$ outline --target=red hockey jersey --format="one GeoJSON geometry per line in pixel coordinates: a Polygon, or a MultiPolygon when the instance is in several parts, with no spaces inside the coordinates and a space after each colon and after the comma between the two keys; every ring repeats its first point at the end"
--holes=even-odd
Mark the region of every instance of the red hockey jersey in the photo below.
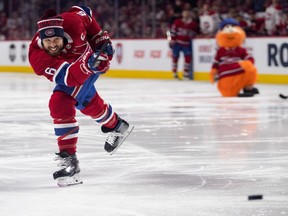
{"type": "Polygon", "coordinates": [[[171,39],[177,43],[184,45],[188,45],[187,46],[191,44],[191,39],[197,34],[198,30],[198,26],[196,22],[195,22],[191,19],[190,21],[186,22],[185,22],[181,19],[176,19],[172,25],[171,28],[171,39]]]}
{"type": "Polygon", "coordinates": [[[233,75],[241,73],[245,72],[244,71],[241,67],[238,62],[242,60],[250,60],[253,64],[254,62],[254,58],[249,54],[248,53],[246,49],[242,47],[231,48],[227,49],[223,47],[222,47],[220,48],[219,48],[216,54],[212,67],[213,68],[218,70],[218,77],[221,78],[225,76],[233,75]]]}

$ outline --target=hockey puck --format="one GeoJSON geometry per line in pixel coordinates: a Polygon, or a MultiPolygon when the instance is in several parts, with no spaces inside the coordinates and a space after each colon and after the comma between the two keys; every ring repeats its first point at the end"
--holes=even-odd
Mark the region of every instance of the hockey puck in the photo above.
{"type": "Polygon", "coordinates": [[[263,199],[263,195],[259,194],[257,195],[250,195],[248,196],[248,200],[259,200],[263,199]]]}

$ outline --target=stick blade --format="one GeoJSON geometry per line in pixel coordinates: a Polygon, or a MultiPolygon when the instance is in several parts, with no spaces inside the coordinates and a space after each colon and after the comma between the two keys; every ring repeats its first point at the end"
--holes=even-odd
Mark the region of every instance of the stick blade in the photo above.
{"type": "Polygon", "coordinates": [[[282,95],[284,94],[279,94],[279,97],[283,99],[287,99],[288,97],[288,96],[282,95]]]}

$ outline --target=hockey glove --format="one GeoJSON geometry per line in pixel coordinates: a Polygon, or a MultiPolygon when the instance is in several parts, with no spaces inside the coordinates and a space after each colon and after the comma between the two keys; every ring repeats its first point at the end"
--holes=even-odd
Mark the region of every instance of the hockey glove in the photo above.
{"type": "Polygon", "coordinates": [[[99,56],[99,52],[94,52],[89,58],[87,63],[89,68],[96,74],[103,74],[107,72],[109,70],[110,66],[110,62],[108,57],[105,53],[101,53],[99,56]]]}
{"type": "Polygon", "coordinates": [[[95,51],[100,50],[107,40],[109,41],[107,42],[109,42],[104,51],[104,54],[105,52],[108,56],[108,59],[111,61],[113,57],[114,53],[114,51],[111,40],[107,32],[108,31],[103,31],[105,32],[101,35],[97,35],[95,39],[95,51]]]}

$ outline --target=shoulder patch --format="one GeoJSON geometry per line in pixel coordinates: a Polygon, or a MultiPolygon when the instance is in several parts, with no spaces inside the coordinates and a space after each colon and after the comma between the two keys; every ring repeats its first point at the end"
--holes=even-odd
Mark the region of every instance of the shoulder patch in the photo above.
{"type": "Polygon", "coordinates": [[[82,16],[84,15],[88,15],[89,18],[92,18],[92,11],[89,7],[83,6],[73,6],[72,9],[77,9],[79,10],[79,14],[82,16]]]}

